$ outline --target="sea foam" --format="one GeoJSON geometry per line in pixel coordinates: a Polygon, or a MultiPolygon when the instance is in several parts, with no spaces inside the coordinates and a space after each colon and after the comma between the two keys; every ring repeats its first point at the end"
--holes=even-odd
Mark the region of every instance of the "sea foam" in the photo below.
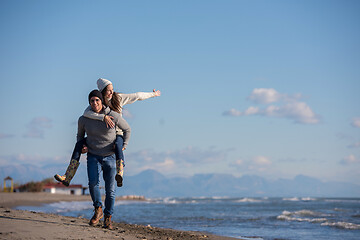
{"type": "Polygon", "coordinates": [[[294,198],[284,198],[281,200],[288,201],[300,201],[300,199],[296,197],[292,197],[294,198]]]}
{"type": "Polygon", "coordinates": [[[306,210],[302,210],[291,212],[287,211],[283,211],[281,215],[277,216],[277,219],[287,221],[309,222],[312,223],[319,223],[328,221],[328,219],[323,217],[328,215],[320,213],[314,211],[308,210],[304,209],[306,210]]]}
{"type": "Polygon", "coordinates": [[[328,219],[323,216],[330,216],[330,215],[317,212],[309,210],[300,210],[298,211],[291,212],[289,211],[283,211],[281,215],[277,216],[277,220],[290,221],[304,222],[315,223],[321,223],[321,226],[327,226],[339,228],[344,229],[356,230],[360,229],[360,224],[356,224],[347,222],[332,222],[328,219]]]}
{"type": "Polygon", "coordinates": [[[357,224],[345,222],[324,222],[326,223],[322,223],[321,226],[328,226],[335,227],[343,229],[347,229],[356,230],[360,229],[360,224],[357,224]]]}
{"type": "Polygon", "coordinates": [[[251,202],[249,203],[258,202],[264,202],[262,200],[250,198],[243,198],[235,201],[236,202],[251,202]]]}
{"type": "Polygon", "coordinates": [[[69,202],[61,201],[59,202],[53,203],[45,205],[44,207],[50,210],[51,209],[53,209],[52,213],[53,212],[59,213],[64,212],[77,211],[82,210],[89,209],[93,208],[93,205],[91,201],[77,201],[69,202]]]}

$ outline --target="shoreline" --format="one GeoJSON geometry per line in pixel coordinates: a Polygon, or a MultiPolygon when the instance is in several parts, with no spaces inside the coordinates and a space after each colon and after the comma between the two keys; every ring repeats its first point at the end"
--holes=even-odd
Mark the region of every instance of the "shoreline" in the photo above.
{"type": "MultiPolygon", "coordinates": [[[[12,193],[8,193],[0,192],[0,206],[8,208],[13,208],[19,206],[39,206],[44,204],[57,202],[64,201],[92,201],[90,195],[80,195],[58,194],[54,194],[43,192],[30,192],[12,193]]],[[[146,199],[141,196],[116,196],[116,201],[126,200],[135,201],[145,201],[146,199]]],[[[104,201],[104,196],[102,196],[102,200],[104,201]]]]}
{"type": "MultiPolygon", "coordinates": [[[[210,240],[234,240],[239,238],[235,238],[213,235],[202,232],[190,231],[184,231],[132,224],[113,222],[114,230],[103,229],[101,225],[93,227],[88,224],[89,220],[81,217],[68,217],[60,215],[12,209],[17,206],[39,206],[43,204],[62,201],[91,201],[91,197],[87,195],[78,196],[46,193],[6,193],[0,192],[0,238],[3,239],[94,239],[101,239],[146,240],[201,240],[207,239],[210,240]]],[[[125,197],[117,197],[117,200],[130,200],[125,197]]],[[[142,201],[135,198],[134,201],[142,201]]]]}

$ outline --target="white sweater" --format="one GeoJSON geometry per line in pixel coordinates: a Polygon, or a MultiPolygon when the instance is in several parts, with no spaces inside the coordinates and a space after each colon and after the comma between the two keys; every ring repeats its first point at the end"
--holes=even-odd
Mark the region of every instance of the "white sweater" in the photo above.
{"type": "MultiPolygon", "coordinates": [[[[153,92],[140,92],[128,94],[118,93],[113,93],[118,95],[120,99],[120,104],[121,108],[124,106],[124,105],[133,103],[139,100],[140,101],[153,97],[155,97],[155,93],[153,92]]],[[[105,114],[100,114],[95,112],[91,110],[91,106],[88,106],[85,110],[83,116],[88,118],[97,120],[102,121],[104,120],[105,114]]],[[[122,136],[123,132],[120,128],[116,127],[116,134],[122,136]]],[[[120,114],[122,117],[122,108],[121,110],[120,108],[120,114]]]]}

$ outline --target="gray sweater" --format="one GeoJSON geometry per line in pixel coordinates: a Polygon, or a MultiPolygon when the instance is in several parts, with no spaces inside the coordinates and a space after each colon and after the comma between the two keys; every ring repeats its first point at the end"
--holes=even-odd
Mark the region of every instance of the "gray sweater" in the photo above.
{"type": "MultiPolygon", "coordinates": [[[[100,121],[81,116],[78,121],[78,128],[77,139],[78,141],[84,138],[86,132],[87,138],[86,142],[88,147],[88,152],[100,156],[108,156],[114,154],[114,142],[116,137],[116,133],[115,128],[107,128],[105,121],[100,121]]],[[[131,134],[131,130],[129,125],[127,123],[117,112],[112,111],[107,107],[100,113],[109,115],[114,117],[113,121],[123,132],[124,144],[124,148],[127,145],[131,134]]]]}

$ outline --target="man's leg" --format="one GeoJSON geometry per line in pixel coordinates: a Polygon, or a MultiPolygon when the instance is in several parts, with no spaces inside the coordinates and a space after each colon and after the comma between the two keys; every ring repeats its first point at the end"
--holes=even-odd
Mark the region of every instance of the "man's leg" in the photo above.
{"type": "Polygon", "coordinates": [[[88,153],[87,160],[87,166],[89,190],[93,203],[95,210],[94,216],[92,218],[90,222],[90,225],[95,225],[99,223],[99,221],[103,216],[102,208],[101,195],[99,186],[100,182],[100,178],[99,178],[101,170],[101,157],[88,153]]]}
{"type": "Polygon", "coordinates": [[[116,183],[115,179],[116,171],[116,164],[115,155],[110,155],[112,156],[105,157],[103,160],[103,165],[102,163],[103,171],[103,176],[105,183],[105,190],[106,194],[105,201],[105,211],[104,209],[105,218],[104,227],[112,229],[111,222],[111,215],[113,214],[115,201],[115,197],[116,183]]]}

